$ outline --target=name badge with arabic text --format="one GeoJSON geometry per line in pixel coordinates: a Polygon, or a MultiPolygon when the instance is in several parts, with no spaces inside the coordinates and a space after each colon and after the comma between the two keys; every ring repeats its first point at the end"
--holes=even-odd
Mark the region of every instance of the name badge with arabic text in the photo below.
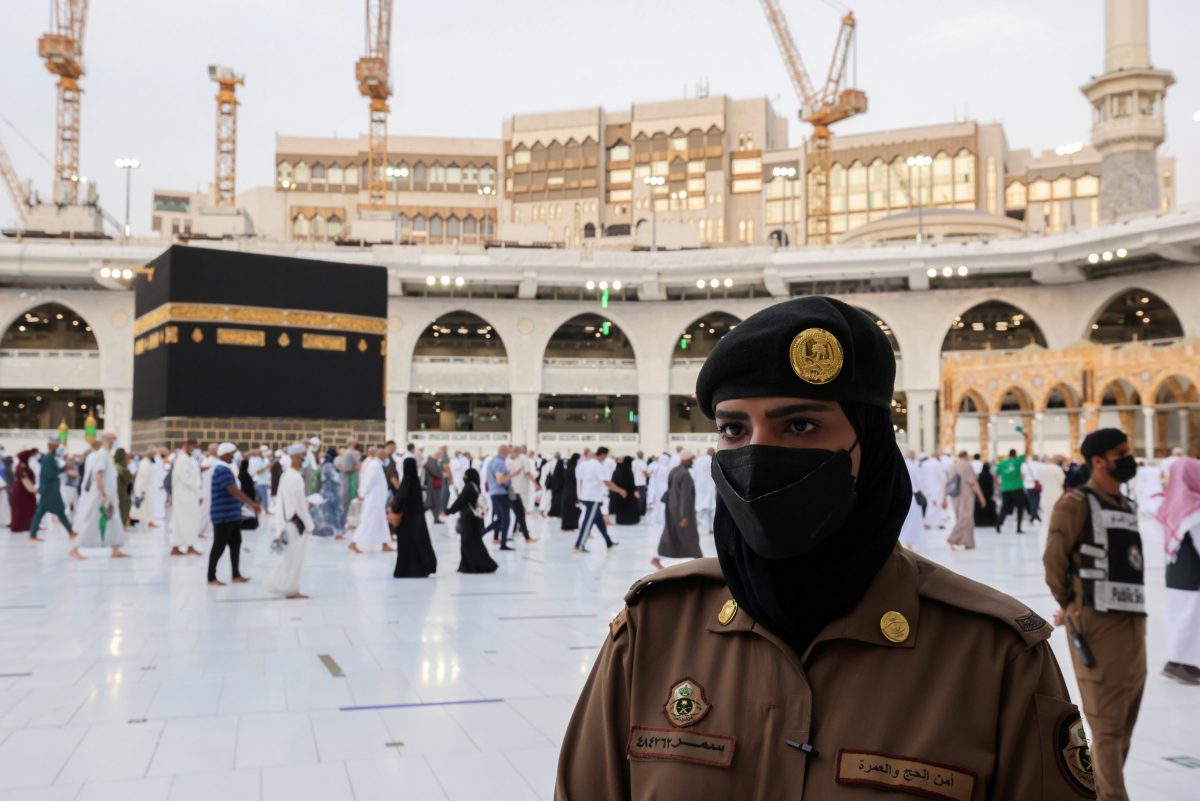
{"type": "Polygon", "coordinates": [[[733,759],[736,738],[691,730],[656,728],[632,726],[627,746],[627,754],[631,759],[680,761],[722,768],[729,768],[733,759]]]}
{"type": "Polygon", "coordinates": [[[869,752],[840,750],[838,754],[836,780],[839,784],[872,786],[954,801],[971,801],[975,779],[973,774],[960,768],[904,757],[869,752]]]}

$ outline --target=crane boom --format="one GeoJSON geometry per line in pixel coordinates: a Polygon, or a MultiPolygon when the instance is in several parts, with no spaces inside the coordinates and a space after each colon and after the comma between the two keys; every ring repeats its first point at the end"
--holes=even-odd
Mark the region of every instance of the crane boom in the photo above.
{"type": "Polygon", "coordinates": [[[88,4],[88,0],[53,0],[52,15],[54,30],[39,38],[38,51],[50,73],[58,75],[54,188],[55,203],[74,204],[78,202],[80,177],[79,170],[80,87],[78,82],[84,73],[83,62],[83,40],[88,4]]]}
{"type": "Polygon", "coordinates": [[[21,223],[22,228],[28,228],[28,215],[27,200],[24,196],[20,181],[12,165],[2,141],[0,141],[0,175],[3,179],[21,223]]]}
{"type": "Polygon", "coordinates": [[[360,94],[370,100],[367,173],[368,207],[380,207],[386,202],[386,184],[388,99],[391,95],[389,68],[393,0],[365,0],[366,14],[366,54],[356,62],[356,73],[360,94]]]}
{"type": "Polygon", "coordinates": [[[244,76],[235,74],[232,68],[210,65],[208,69],[210,79],[218,83],[216,125],[215,177],[213,190],[215,205],[233,207],[235,203],[236,185],[236,145],[237,109],[236,88],[244,83],[244,76]]]}
{"type": "Polygon", "coordinates": [[[809,211],[808,236],[817,243],[826,244],[830,241],[829,175],[832,165],[830,126],[834,123],[867,111],[867,98],[864,92],[855,88],[844,87],[849,54],[855,45],[856,21],[853,13],[848,11],[842,18],[828,72],[820,90],[814,90],[778,0],[761,0],[761,4],[800,102],[800,119],[814,126],[810,140],[808,175],[808,195],[809,211]]]}

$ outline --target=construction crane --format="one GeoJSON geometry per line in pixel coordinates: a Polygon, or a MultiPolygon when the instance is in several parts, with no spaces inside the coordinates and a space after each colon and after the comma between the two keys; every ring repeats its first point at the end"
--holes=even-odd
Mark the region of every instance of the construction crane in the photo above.
{"type": "Polygon", "coordinates": [[[38,53],[45,61],[47,69],[58,77],[54,187],[53,195],[56,203],[67,205],[77,204],[79,196],[79,162],[80,90],[78,81],[84,73],[82,60],[84,31],[88,0],[52,0],[53,32],[43,35],[38,41],[38,53]]]}
{"type": "Polygon", "coordinates": [[[867,111],[867,96],[861,90],[844,86],[849,53],[855,46],[856,24],[853,12],[848,11],[843,15],[828,73],[820,89],[815,91],[778,0],[761,0],[761,4],[800,102],[800,119],[813,125],[809,154],[809,175],[813,177],[809,184],[809,240],[825,245],[830,242],[830,214],[829,179],[832,163],[830,125],[867,111]]]}
{"type": "Polygon", "coordinates": [[[231,68],[210,64],[208,71],[210,79],[217,83],[219,88],[216,97],[216,140],[214,194],[214,205],[233,207],[235,203],[236,181],[236,145],[237,109],[236,88],[244,83],[244,76],[236,75],[231,68]]]}
{"type": "Polygon", "coordinates": [[[367,173],[368,207],[378,208],[384,206],[386,191],[387,133],[388,101],[391,95],[389,75],[390,40],[393,0],[366,0],[366,54],[356,62],[356,76],[360,93],[370,100],[367,173]]]}

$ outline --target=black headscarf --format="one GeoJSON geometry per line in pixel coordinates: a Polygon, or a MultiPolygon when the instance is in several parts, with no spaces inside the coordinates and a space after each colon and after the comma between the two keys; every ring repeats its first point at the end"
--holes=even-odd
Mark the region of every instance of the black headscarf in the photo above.
{"type": "Polygon", "coordinates": [[[612,482],[628,492],[632,493],[636,489],[635,484],[632,467],[632,457],[626,456],[616,466],[613,473],[612,482]]]}
{"type": "Polygon", "coordinates": [[[718,494],[714,530],[719,561],[733,598],[759,623],[788,643],[800,655],[827,624],[852,610],[894,549],[911,504],[912,490],[907,468],[896,442],[889,411],[876,405],[844,401],[839,404],[855,430],[861,450],[854,508],[842,529],[802,556],[777,560],[765,559],[747,546],[718,494]]]}
{"type": "Polygon", "coordinates": [[[402,462],[402,469],[401,484],[397,492],[401,504],[415,503],[419,505],[423,505],[423,492],[418,473],[416,458],[404,458],[402,462]]]}

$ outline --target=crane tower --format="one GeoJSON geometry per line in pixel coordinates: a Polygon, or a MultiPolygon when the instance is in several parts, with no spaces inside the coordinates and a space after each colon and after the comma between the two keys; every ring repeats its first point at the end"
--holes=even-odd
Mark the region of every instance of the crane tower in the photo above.
{"type": "Polygon", "coordinates": [[[379,208],[385,204],[386,183],[388,99],[391,95],[389,70],[391,25],[393,0],[366,0],[366,54],[356,62],[356,76],[360,93],[370,100],[367,173],[368,207],[379,208]]]}
{"type": "Polygon", "coordinates": [[[53,0],[52,9],[53,31],[42,36],[38,42],[38,53],[51,73],[57,76],[57,99],[55,165],[53,195],[55,203],[62,205],[73,205],[79,202],[80,114],[80,93],[79,80],[83,75],[83,40],[88,0],[53,0]]]}
{"type": "Polygon", "coordinates": [[[217,83],[219,88],[216,97],[216,140],[214,194],[214,205],[233,207],[235,203],[236,183],[236,153],[237,109],[236,88],[244,83],[244,76],[236,75],[231,68],[210,64],[208,71],[210,79],[217,83]]]}

